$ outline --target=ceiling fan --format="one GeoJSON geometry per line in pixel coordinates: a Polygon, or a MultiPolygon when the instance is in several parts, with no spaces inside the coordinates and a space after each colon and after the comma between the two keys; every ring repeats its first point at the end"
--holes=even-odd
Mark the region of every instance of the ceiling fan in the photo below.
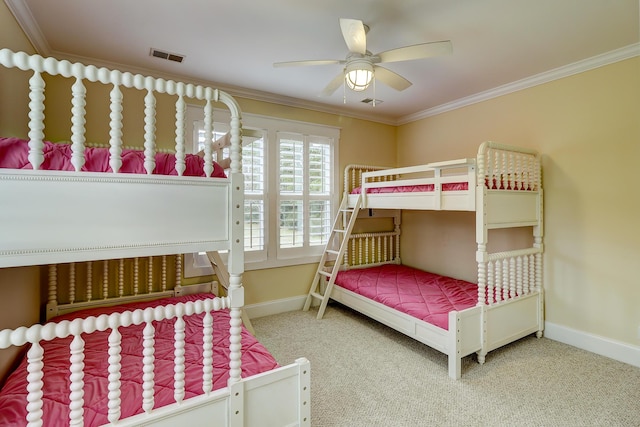
{"type": "Polygon", "coordinates": [[[366,49],[366,34],[368,27],[360,20],[340,18],[340,25],[343,37],[349,50],[347,57],[343,60],[311,60],[280,62],[273,63],[274,67],[338,64],[344,64],[344,69],[320,93],[325,96],[331,95],[345,82],[352,90],[359,91],[366,89],[375,75],[376,79],[396,90],[401,91],[409,87],[412,83],[398,74],[376,64],[420,59],[448,54],[452,53],[452,45],[450,40],[424,43],[388,50],[374,55],[366,49]]]}

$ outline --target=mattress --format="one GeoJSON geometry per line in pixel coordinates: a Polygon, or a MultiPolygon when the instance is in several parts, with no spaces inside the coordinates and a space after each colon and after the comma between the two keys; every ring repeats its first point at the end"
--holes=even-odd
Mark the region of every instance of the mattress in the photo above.
{"type": "MultiPolygon", "coordinates": [[[[397,186],[387,187],[373,187],[367,188],[366,194],[393,193],[420,192],[434,192],[434,184],[427,184],[425,185],[397,186]]],[[[468,190],[468,182],[460,182],[458,183],[448,183],[442,184],[442,191],[459,191],[468,190]]],[[[357,187],[352,190],[351,194],[360,194],[362,190],[361,187],[357,187]]]]}
{"type": "Polygon", "coordinates": [[[443,329],[448,330],[448,313],[453,310],[459,311],[476,305],[478,298],[478,288],[476,284],[461,280],[439,275],[402,265],[387,264],[368,268],[354,269],[339,272],[335,281],[336,285],[411,316],[422,320],[443,329]]]}
{"type": "MultiPolygon", "coordinates": [[[[42,342],[44,357],[43,417],[45,426],[68,425],[69,415],[69,346],[71,338],[42,342]]],[[[85,340],[84,379],[84,419],[86,427],[107,423],[108,363],[108,338],[110,330],[82,336],[85,340]]],[[[122,418],[142,412],[142,325],[120,328],[122,335],[121,386],[122,418]]],[[[154,323],[155,329],[155,408],[174,403],[173,391],[174,373],[174,319],[154,323]]],[[[0,426],[25,425],[27,395],[27,365],[26,357],[8,378],[0,393],[0,426]]],[[[202,360],[202,321],[204,315],[185,317],[185,398],[201,394],[203,369],[202,360]]],[[[213,311],[213,389],[224,388],[229,376],[229,310],[213,311]]],[[[242,333],[242,378],[276,368],[278,364],[265,347],[243,328],[242,333]]],[[[212,296],[202,294],[162,299],[150,302],[132,303],[114,307],[89,309],[56,318],[51,321],[69,320],[79,317],[86,317],[203,299],[212,296]]]]}
{"type": "MultiPolygon", "coordinates": [[[[28,156],[29,149],[27,140],[16,138],[0,138],[0,168],[15,169],[32,169],[28,156]]],[[[66,143],[54,143],[44,140],[43,154],[45,159],[39,169],[44,170],[74,171],[75,169],[71,162],[71,145],[66,143]]],[[[109,162],[109,148],[86,147],[84,152],[85,163],[81,170],[87,172],[112,172],[109,162]]],[[[119,173],[147,174],[144,165],[144,154],[143,150],[123,149],[121,154],[122,162],[119,173]]],[[[168,153],[155,153],[155,168],[152,174],[161,175],[177,175],[175,168],[175,155],[168,153]]],[[[204,159],[200,156],[188,153],[185,157],[185,170],[182,176],[205,176],[204,169],[204,159]]],[[[226,178],[223,168],[218,164],[214,162],[214,170],[211,177],[226,178]]]]}

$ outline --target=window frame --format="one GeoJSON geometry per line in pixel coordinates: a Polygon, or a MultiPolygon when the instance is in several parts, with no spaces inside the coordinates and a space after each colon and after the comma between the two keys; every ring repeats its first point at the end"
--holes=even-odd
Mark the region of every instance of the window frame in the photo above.
{"type": "MultiPolygon", "coordinates": [[[[295,155],[291,156],[294,163],[299,159],[300,165],[294,165],[293,170],[300,168],[303,172],[301,184],[291,184],[294,188],[299,186],[302,190],[283,191],[281,185],[276,188],[276,196],[277,200],[276,207],[279,216],[280,224],[276,228],[276,236],[277,243],[276,247],[278,259],[300,258],[320,256],[327,244],[312,245],[311,240],[312,222],[310,205],[317,201],[328,201],[330,205],[329,217],[324,219],[327,223],[327,241],[330,236],[330,229],[335,211],[335,202],[334,197],[336,193],[333,187],[335,176],[333,165],[331,167],[331,173],[328,177],[330,182],[325,191],[320,193],[314,193],[311,189],[311,178],[310,174],[312,146],[323,145],[328,146],[331,158],[333,158],[333,145],[330,139],[322,136],[297,133],[286,131],[278,131],[276,143],[278,152],[283,152],[282,145],[292,142],[301,144],[301,157],[298,159],[295,155]],[[286,247],[281,244],[282,212],[281,213],[282,202],[296,202],[301,203],[303,210],[300,219],[302,223],[302,246],[286,247]]],[[[282,159],[280,156],[279,161],[280,176],[282,176],[282,159]]]]}
{"type": "MultiPolygon", "coordinates": [[[[279,222],[271,219],[279,216],[279,181],[278,177],[279,165],[279,148],[278,133],[297,134],[313,137],[327,138],[331,148],[331,198],[331,222],[335,216],[339,205],[339,199],[342,193],[338,157],[339,150],[340,128],[261,115],[242,113],[242,124],[244,128],[262,133],[265,147],[264,158],[265,179],[264,210],[264,251],[245,251],[245,271],[305,264],[318,262],[324,249],[322,245],[295,251],[299,248],[288,248],[284,251],[279,249],[279,222]]],[[[205,254],[192,254],[185,254],[184,277],[191,277],[211,275],[213,271],[205,254]]],[[[188,104],[186,115],[186,135],[193,135],[194,146],[197,146],[196,130],[194,123],[204,118],[203,106],[188,104]]],[[[214,109],[214,122],[219,123],[228,123],[229,111],[214,109]]],[[[309,199],[307,186],[306,191],[309,199]]]]}

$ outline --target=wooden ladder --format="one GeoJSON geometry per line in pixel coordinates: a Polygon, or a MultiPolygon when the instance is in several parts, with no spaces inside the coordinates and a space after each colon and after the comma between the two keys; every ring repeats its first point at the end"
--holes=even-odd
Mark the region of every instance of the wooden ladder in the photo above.
{"type": "Polygon", "coordinates": [[[348,203],[348,195],[344,195],[340,207],[333,224],[331,233],[315,274],[303,308],[304,312],[309,309],[314,298],[321,301],[317,317],[318,319],[322,318],[330,297],[333,286],[352,231],[360,209],[363,197],[359,195],[353,208],[349,208],[348,203]],[[323,279],[327,281],[323,293],[322,288],[323,279]]]}
{"type": "MultiPolygon", "coordinates": [[[[229,275],[228,271],[221,258],[219,253],[216,251],[208,251],[207,255],[215,274],[224,290],[228,290],[229,286],[229,275]]],[[[253,335],[255,335],[255,331],[248,316],[246,312],[243,307],[242,312],[242,320],[245,326],[249,332],[253,335]]]]}

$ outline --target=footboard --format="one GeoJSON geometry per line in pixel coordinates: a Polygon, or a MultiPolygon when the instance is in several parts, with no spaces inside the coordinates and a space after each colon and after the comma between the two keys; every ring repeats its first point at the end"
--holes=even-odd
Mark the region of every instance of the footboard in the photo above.
{"type": "Polygon", "coordinates": [[[478,251],[478,306],[483,308],[482,350],[478,354],[479,361],[483,364],[486,353],[534,332],[540,337],[544,328],[542,273],[542,245],[538,237],[534,246],[526,249],[490,254],[478,251]]]}
{"type": "Polygon", "coordinates": [[[161,426],[172,427],[178,425],[201,425],[204,420],[209,420],[217,426],[241,427],[246,426],[298,426],[303,427],[311,425],[310,408],[310,363],[306,358],[299,358],[292,364],[261,374],[242,379],[223,389],[214,391],[208,395],[199,396],[185,401],[181,404],[175,404],[164,407],[147,414],[141,414],[109,425],[120,426],[161,426]]]}
{"type": "MultiPolygon", "coordinates": [[[[158,397],[154,392],[155,378],[155,364],[160,362],[154,358],[157,322],[175,319],[174,338],[175,357],[174,361],[173,398],[176,403],[182,403],[187,393],[185,378],[185,318],[191,316],[203,315],[202,331],[204,347],[202,357],[203,368],[199,389],[207,395],[214,387],[212,372],[214,364],[212,349],[213,319],[211,312],[229,307],[229,299],[215,297],[183,303],[160,305],[142,310],[126,311],[48,323],[14,330],[0,330],[0,349],[31,344],[27,354],[27,395],[24,405],[27,409],[27,419],[36,425],[42,422],[44,415],[49,426],[55,422],[55,414],[43,414],[43,392],[46,360],[60,360],[43,358],[53,356],[45,352],[43,346],[46,342],[47,348],[55,348],[52,340],[58,339],[63,346],[68,342],[69,382],[66,394],[69,398],[69,421],[71,425],[82,425],[84,421],[84,402],[85,396],[96,404],[104,403],[99,396],[90,394],[85,387],[85,359],[93,356],[98,349],[94,347],[84,347],[89,335],[110,330],[108,337],[108,398],[108,421],[114,423],[120,419],[122,405],[138,405],[138,411],[152,412],[158,397]],[[122,352],[132,350],[122,347],[122,331],[135,325],[143,325],[141,353],[142,357],[139,376],[142,380],[142,400],[134,403],[134,395],[121,392],[122,369],[134,367],[121,365],[122,352]]],[[[231,363],[229,371],[229,384],[240,381],[240,363],[231,363]]],[[[230,360],[240,361],[240,346],[231,346],[230,351],[230,360]]],[[[240,335],[240,323],[235,322],[237,316],[231,316],[232,334],[240,335]]]]}

